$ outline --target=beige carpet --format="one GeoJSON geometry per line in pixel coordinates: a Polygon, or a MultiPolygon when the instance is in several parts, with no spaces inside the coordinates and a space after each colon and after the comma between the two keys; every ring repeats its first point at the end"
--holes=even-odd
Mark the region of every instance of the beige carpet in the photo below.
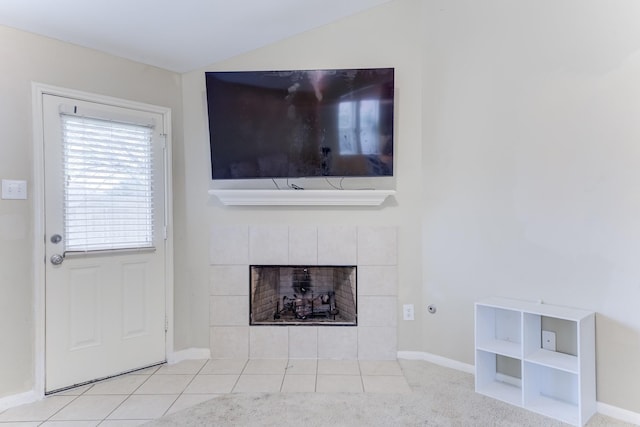
{"type": "MultiPolygon", "coordinates": [[[[421,361],[400,360],[401,367],[413,391],[405,394],[343,393],[286,393],[226,394],[147,424],[153,426],[295,426],[303,427],[324,426],[341,427],[376,426],[564,426],[565,424],[495,400],[475,393],[472,375],[421,361]]],[[[588,427],[619,427],[632,425],[597,414],[588,423],[588,427]]]]}

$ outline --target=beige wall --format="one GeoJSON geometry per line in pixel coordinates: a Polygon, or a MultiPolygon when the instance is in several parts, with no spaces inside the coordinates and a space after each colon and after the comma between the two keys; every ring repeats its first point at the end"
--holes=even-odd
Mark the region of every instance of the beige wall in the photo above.
{"type": "Polygon", "coordinates": [[[493,295],[534,300],[597,311],[597,400],[640,413],[640,318],[637,305],[640,300],[640,192],[640,25],[640,3],[631,1],[574,0],[531,2],[503,0],[424,1],[424,47],[423,172],[424,176],[423,253],[425,303],[437,303],[439,313],[424,319],[421,341],[427,351],[473,364],[473,300],[493,295]]]}
{"type": "Polygon", "coordinates": [[[5,27],[0,28],[0,179],[19,179],[28,181],[30,197],[25,201],[0,200],[0,398],[32,390],[34,385],[34,329],[33,228],[34,224],[32,191],[33,187],[32,108],[31,81],[170,107],[173,111],[176,152],[180,158],[182,129],[181,118],[180,78],[177,74],[5,27]]]}

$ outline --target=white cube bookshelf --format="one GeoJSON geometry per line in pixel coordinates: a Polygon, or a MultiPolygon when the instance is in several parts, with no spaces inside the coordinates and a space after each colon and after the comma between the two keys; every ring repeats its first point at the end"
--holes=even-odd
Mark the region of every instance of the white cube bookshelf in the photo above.
{"type": "Polygon", "coordinates": [[[595,314],[589,311],[503,298],[490,298],[475,303],[475,346],[476,368],[475,387],[477,392],[573,425],[583,426],[596,411],[595,358],[595,314]],[[543,324],[558,326],[556,351],[543,349],[542,341],[543,324]]]}

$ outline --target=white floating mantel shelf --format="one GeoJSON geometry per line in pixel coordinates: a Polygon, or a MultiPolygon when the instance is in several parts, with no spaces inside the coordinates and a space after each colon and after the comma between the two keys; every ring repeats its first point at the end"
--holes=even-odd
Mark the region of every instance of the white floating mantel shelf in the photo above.
{"type": "Polygon", "coordinates": [[[215,196],[225,205],[264,206],[317,206],[321,205],[328,206],[380,206],[387,197],[395,195],[395,190],[293,190],[227,189],[210,189],[209,194],[215,196]]]}

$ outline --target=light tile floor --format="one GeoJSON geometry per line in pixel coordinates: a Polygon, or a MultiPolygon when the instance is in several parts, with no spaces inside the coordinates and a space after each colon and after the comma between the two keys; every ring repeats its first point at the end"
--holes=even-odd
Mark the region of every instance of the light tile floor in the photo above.
{"type": "Polygon", "coordinates": [[[76,388],[49,396],[40,401],[0,412],[0,427],[19,426],[115,426],[122,427],[135,426],[228,393],[277,392],[338,392],[407,393],[411,391],[398,363],[393,361],[321,360],[271,360],[261,359],[239,360],[214,359],[210,360],[190,360],[171,365],[162,365],[76,388]]]}

